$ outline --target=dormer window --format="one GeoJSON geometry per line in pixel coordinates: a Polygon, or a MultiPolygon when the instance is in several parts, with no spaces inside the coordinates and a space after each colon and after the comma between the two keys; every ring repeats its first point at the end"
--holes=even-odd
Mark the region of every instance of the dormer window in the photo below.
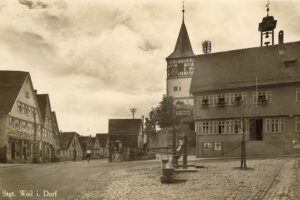
{"type": "Polygon", "coordinates": [[[296,61],[296,60],[294,57],[293,59],[285,60],[284,62],[285,68],[294,67],[295,67],[296,61]]]}
{"type": "Polygon", "coordinates": [[[293,59],[290,59],[282,61],[284,65],[282,71],[285,73],[292,75],[294,75],[294,74],[296,71],[296,63],[297,59],[295,58],[291,58],[293,59]]]}

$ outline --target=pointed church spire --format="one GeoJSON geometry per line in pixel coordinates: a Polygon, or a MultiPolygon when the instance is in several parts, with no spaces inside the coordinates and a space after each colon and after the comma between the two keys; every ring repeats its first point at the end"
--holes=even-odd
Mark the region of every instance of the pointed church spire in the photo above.
{"type": "Polygon", "coordinates": [[[182,11],[183,19],[180,30],[177,40],[175,48],[172,54],[167,57],[167,59],[177,58],[184,57],[191,57],[196,55],[193,52],[192,48],[188,34],[184,21],[184,15],[185,11],[184,6],[184,1],[183,3],[183,7],[182,11]]]}

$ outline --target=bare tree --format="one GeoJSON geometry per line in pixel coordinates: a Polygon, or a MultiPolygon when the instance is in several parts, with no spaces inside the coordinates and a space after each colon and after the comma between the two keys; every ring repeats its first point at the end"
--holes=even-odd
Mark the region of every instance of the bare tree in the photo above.
{"type": "Polygon", "coordinates": [[[248,124],[248,119],[249,119],[256,116],[256,106],[251,105],[246,103],[245,100],[241,100],[240,102],[239,100],[238,106],[240,106],[239,113],[240,114],[238,114],[241,121],[241,125],[240,127],[242,134],[241,148],[240,167],[241,169],[245,169],[247,168],[246,153],[246,137],[247,129],[249,129],[248,124]]]}

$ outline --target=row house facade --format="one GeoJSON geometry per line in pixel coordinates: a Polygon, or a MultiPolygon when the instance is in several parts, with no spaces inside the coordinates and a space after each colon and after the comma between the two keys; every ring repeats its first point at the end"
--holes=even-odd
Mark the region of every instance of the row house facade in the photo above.
{"type": "Polygon", "coordinates": [[[42,129],[41,136],[41,157],[43,161],[54,161],[58,159],[59,153],[57,156],[57,152],[59,152],[59,146],[57,146],[58,139],[59,139],[56,134],[57,134],[57,130],[55,134],[54,129],[54,125],[56,129],[58,128],[58,125],[56,119],[56,115],[53,115],[53,110],[52,112],[50,102],[49,95],[47,94],[37,94],[37,98],[43,123],[42,124],[41,131],[42,129]]]}
{"type": "Polygon", "coordinates": [[[61,132],[60,135],[60,149],[61,147],[60,155],[60,159],[65,161],[67,160],[71,160],[75,161],[78,160],[82,160],[84,153],[84,152],[79,141],[79,134],[75,132],[61,132]]]}
{"type": "Polygon", "coordinates": [[[108,134],[106,133],[104,134],[103,132],[102,134],[98,133],[97,135],[96,133],[96,138],[98,141],[100,147],[99,148],[99,157],[102,158],[108,158],[108,134]]]}
{"type": "MultiPolygon", "coordinates": [[[[16,71],[0,71],[0,162],[13,162],[17,161],[26,162],[37,162],[51,160],[51,150],[44,148],[46,143],[52,146],[55,142],[53,138],[51,128],[47,125],[51,124],[51,109],[50,112],[50,118],[47,114],[47,123],[45,118],[43,118],[43,114],[40,107],[39,101],[33,86],[30,74],[28,72],[16,71]],[[47,127],[47,131],[45,131],[45,127],[47,127]]],[[[48,100],[49,105],[50,107],[49,98],[48,100]]]]}
{"type": "Polygon", "coordinates": [[[90,136],[79,136],[78,134],[78,140],[80,144],[82,151],[82,159],[87,159],[87,151],[89,150],[91,153],[91,158],[93,154],[93,144],[92,137],[90,136]]]}
{"type": "Polygon", "coordinates": [[[142,119],[109,119],[108,129],[108,133],[109,161],[118,161],[133,160],[140,159],[141,153],[143,149],[143,126],[142,119]]]}
{"type": "Polygon", "coordinates": [[[52,121],[53,137],[53,141],[54,139],[53,145],[55,152],[55,157],[59,159],[60,157],[60,133],[57,119],[56,114],[53,110],[51,113],[52,113],[52,121]]]}
{"type": "Polygon", "coordinates": [[[114,148],[118,149],[122,149],[122,147],[125,147],[135,149],[142,149],[143,147],[143,127],[142,120],[140,119],[109,119],[108,133],[109,143],[110,141],[113,145],[114,143],[114,148]]]}
{"type": "Polygon", "coordinates": [[[91,153],[91,159],[96,159],[100,158],[100,145],[99,141],[96,137],[88,136],[79,136],[78,138],[82,149],[82,153],[83,159],[87,159],[87,151],[89,150],[91,153]]]}
{"type": "Polygon", "coordinates": [[[99,141],[96,137],[97,136],[93,137],[92,138],[91,137],[93,146],[92,157],[94,159],[100,159],[100,151],[101,149],[99,141]]]}

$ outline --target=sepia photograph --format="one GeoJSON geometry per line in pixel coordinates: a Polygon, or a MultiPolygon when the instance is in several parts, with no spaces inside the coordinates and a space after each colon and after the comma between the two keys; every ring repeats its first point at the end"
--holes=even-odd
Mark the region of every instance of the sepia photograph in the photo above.
{"type": "Polygon", "coordinates": [[[70,0],[0,0],[0,200],[206,200],[300,200],[300,0],[70,0]]]}

